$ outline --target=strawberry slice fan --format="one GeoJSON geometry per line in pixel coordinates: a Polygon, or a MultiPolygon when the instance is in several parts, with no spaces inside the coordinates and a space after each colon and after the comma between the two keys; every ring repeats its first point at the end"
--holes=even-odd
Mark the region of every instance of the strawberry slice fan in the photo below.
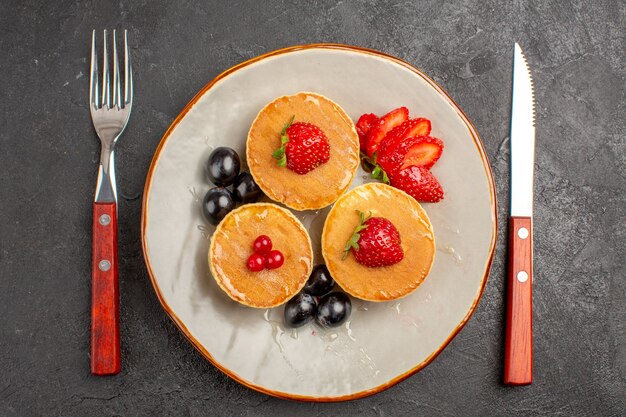
{"type": "Polygon", "coordinates": [[[431,136],[431,122],[425,118],[409,119],[409,110],[405,107],[399,107],[380,117],[372,113],[368,113],[361,115],[356,124],[356,129],[359,136],[361,151],[361,156],[365,166],[371,169],[371,176],[406,192],[420,202],[437,202],[443,199],[444,195],[443,188],[430,170],[442,155],[444,144],[442,140],[431,136]]]}

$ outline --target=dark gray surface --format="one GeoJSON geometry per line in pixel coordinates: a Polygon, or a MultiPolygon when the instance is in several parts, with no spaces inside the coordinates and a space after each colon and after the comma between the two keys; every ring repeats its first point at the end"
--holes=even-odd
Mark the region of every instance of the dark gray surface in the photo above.
{"type": "Polygon", "coordinates": [[[157,0],[152,2],[4,1],[0,2],[0,168],[1,247],[0,261],[0,416],[208,415],[273,416],[514,415],[587,416],[626,415],[625,196],[626,163],[624,86],[626,5],[620,1],[499,1],[423,2],[327,1],[298,6],[282,1],[202,2],[157,0]],[[478,309],[464,330],[430,366],[392,389],[366,399],[340,404],[305,404],[271,398],[245,388],[223,375],[197,353],[163,312],[148,279],[141,252],[139,222],[144,181],[151,157],[164,131],[191,97],[218,73],[248,58],[284,46],[316,42],[340,42],[378,49],[414,63],[441,84],[469,116],[481,134],[494,169],[500,208],[499,242],[490,278],[478,309]],[[118,145],[117,168],[120,193],[120,260],[123,350],[123,372],[116,377],[96,378],[89,375],[90,240],[91,208],[99,148],[87,110],[89,37],[92,28],[128,28],[131,34],[136,82],[136,103],[128,129],[118,145]],[[534,385],[522,389],[502,386],[504,268],[508,178],[508,141],[512,46],[519,39],[534,71],[537,103],[537,159],[536,164],[534,385]]]}

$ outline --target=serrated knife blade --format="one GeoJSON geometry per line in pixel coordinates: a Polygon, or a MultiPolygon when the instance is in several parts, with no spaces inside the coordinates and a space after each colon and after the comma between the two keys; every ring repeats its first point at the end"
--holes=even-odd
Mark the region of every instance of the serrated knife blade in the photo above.
{"type": "Polygon", "coordinates": [[[532,383],[532,320],[533,240],[532,235],[534,154],[535,150],[534,101],[533,84],[529,66],[520,46],[515,42],[513,66],[513,84],[510,140],[511,146],[511,213],[509,221],[508,271],[505,348],[504,382],[509,385],[526,385],[532,383]]]}
{"type": "Polygon", "coordinates": [[[535,135],[534,116],[535,110],[533,84],[528,64],[519,44],[515,43],[513,71],[513,84],[510,138],[511,154],[511,216],[532,217],[533,201],[533,179],[535,144],[535,135]]]}

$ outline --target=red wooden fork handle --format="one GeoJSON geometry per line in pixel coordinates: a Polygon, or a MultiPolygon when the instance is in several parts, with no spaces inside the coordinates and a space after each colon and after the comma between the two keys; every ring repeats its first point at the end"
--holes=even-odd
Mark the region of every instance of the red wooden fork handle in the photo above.
{"type": "Polygon", "coordinates": [[[92,314],[91,337],[91,372],[95,375],[111,375],[119,373],[121,367],[119,323],[119,299],[117,253],[117,228],[116,203],[94,203],[92,258],[92,314]]]}
{"type": "Polygon", "coordinates": [[[532,253],[532,219],[528,217],[510,217],[509,222],[509,243],[508,290],[506,316],[506,330],[504,376],[504,383],[510,385],[526,385],[532,383],[532,282],[533,278],[532,253]]]}

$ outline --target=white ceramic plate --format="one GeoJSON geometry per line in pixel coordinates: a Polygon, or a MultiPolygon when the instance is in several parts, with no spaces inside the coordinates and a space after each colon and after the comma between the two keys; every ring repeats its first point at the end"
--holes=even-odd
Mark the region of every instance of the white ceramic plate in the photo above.
{"type": "MultiPolygon", "coordinates": [[[[383,390],[423,368],[451,341],[475,310],[489,272],[496,240],[496,202],[492,175],[478,134],[459,108],[436,83],[414,67],[398,59],[373,51],[347,46],[323,44],[289,48],[269,53],[229,69],[203,88],[186,107],[165,134],[155,154],[146,182],[142,216],[142,237],[145,258],[153,284],[162,305],[188,339],[212,363],[234,379],[254,389],[276,396],[301,400],[334,401],[358,398],[383,390]],[[213,148],[222,145],[234,147],[245,162],[245,140],[250,125],[259,110],[276,97],[309,90],[323,94],[341,105],[353,119],[366,112],[382,113],[399,106],[408,106],[412,117],[426,117],[432,121],[432,134],[445,142],[445,151],[433,170],[446,192],[443,202],[424,205],[434,227],[437,245],[436,259],[431,273],[416,291],[399,301],[382,303],[353,302],[353,313],[346,326],[325,331],[311,324],[294,331],[282,325],[282,307],[269,310],[250,309],[230,300],[212,279],[206,260],[212,228],[202,219],[200,205],[203,195],[210,187],[203,173],[203,164],[213,148]]],[[[319,239],[326,211],[296,213],[311,232],[317,262],[321,262],[319,239]]],[[[368,176],[359,169],[352,186],[363,183],[368,176]]]]}

